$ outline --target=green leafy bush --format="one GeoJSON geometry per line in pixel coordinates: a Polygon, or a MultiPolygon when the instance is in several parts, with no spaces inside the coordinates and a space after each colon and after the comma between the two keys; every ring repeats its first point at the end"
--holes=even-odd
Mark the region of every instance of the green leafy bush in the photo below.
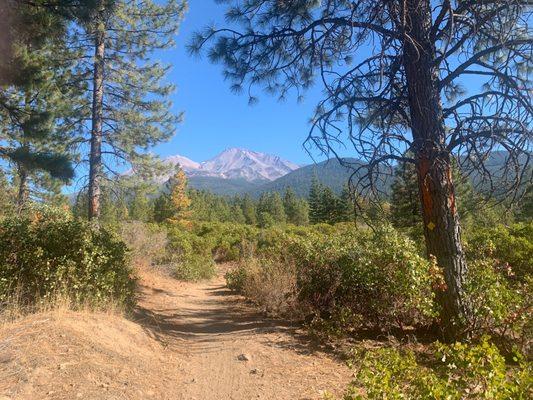
{"type": "Polygon", "coordinates": [[[353,362],[357,371],[344,400],[364,399],[440,399],[444,400],[483,399],[505,400],[512,399],[529,399],[532,393],[532,364],[516,356],[517,366],[508,366],[496,346],[485,337],[479,344],[474,345],[457,343],[452,345],[436,344],[432,347],[431,354],[424,364],[419,362],[412,351],[392,348],[383,348],[357,354],[353,362]]]}
{"type": "Polygon", "coordinates": [[[228,288],[239,293],[243,293],[245,285],[249,275],[247,264],[241,262],[237,267],[225,273],[225,277],[226,283],[228,288]]]}
{"type": "Polygon", "coordinates": [[[168,242],[166,250],[165,263],[171,266],[177,278],[181,280],[194,281],[212,278],[216,272],[212,254],[211,252],[212,246],[208,240],[189,231],[175,226],[168,231],[168,242]]]}
{"type": "Polygon", "coordinates": [[[227,223],[203,223],[195,226],[194,233],[205,240],[209,245],[209,250],[216,261],[223,262],[237,261],[251,252],[254,248],[259,230],[256,228],[248,225],[227,223]]]}
{"type": "Polygon", "coordinates": [[[418,325],[427,323],[434,316],[434,307],[430,263],[419,255],[412,241],[390,227],[384,227],[375,232],[343,231],[338,234],[293,241],[294,257],[297,266],[300,300],[309,305],[321,315],[338,315],[340,310],[343,315],[351,314],[367,326],[385,329],[405,325],[418,325]]]}
{"type": "Polygon", "coordinates": [[[499,339],[500,344],[509,347],[518,346],[526,352],[533,329],[531,317],[531,311],[533,287],[533,281],[531,277],[526,278],[524,282],[513,282],[496,269],[493,262],[485,259],[470,262],[465,288],[468,300],[472,310],[472,319],[470,329],[470,336],[478,336],[484,334],[489,334],[499,339]]]}
{"type": "Polygon", "coordinates": [[[174,272],[177,279],[185,281],[197,281],[205,279],[209,279],[215,275],[216,271],[214,262],[212,258],[200,255],[189,254],[176,263],[174,272]]]}
{"type": "Polygon", "coordinates": [[[92,228],[87,222],[73,220],[67,215],[56,210],[42,209],[27,217],[4,219],[0,224],[0,300],[5,300],[17,292],[24,302],[31,304],[35,301],[60,294],[66,295],[77,304],[87,302],[99,304],[111,300],[131,306],[134,302],[135,281],[129,262],[127,247],[117,236],[103,229],[92,228]]]}
{"type": "Polygon", "coordinates": [[[273,228],[261,231],[257,238],[255,262],[243,261],[241,267],[227,276],[229,284],[254,300],[262,294],[260,281],[271,290],[285,294],[292,302],[292,292],[297,295],[300,310],[316,316],[316,320],[328,320],[334,323],[353,325],[355,320],[362,325],[386,329],[400,325],[414,325],[427,323],[434,315],[431,269],[430,263],[420,256],[413,242],[390,227],[384,227],[376,232],[354,230],[354,225],[340,224],[337,226],[320,226],[309,228],[273,228]],[[275,289],[271,286],[278,281],[283,287],[288,280],[279,278],[284,274],[294,274],[295,287],[290,290],[281,287],[275,289]],[[257,293],[252,292],[249,287],[257,287],[257,293]],[[247,268],[247,265],[256,265],[256,268],[247,268]]]}
{"type": "Polygon", "coordinates": [[[508,227],[502,225],[498,225],[494,227],[478,229],[472,232],[467,235],[467,255],[471,260],[488,259],[492,260],[499,271],[508,277],[520,280],[524,280],[527,276],[531,276],[533,272],[533,222],[515,224],[508,227]]]}

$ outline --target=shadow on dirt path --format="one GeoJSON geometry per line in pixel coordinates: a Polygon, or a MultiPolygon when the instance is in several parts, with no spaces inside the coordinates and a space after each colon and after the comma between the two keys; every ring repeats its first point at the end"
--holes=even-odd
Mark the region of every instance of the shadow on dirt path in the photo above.
{"type": "Polygon", "coordinates": [[[323,352],[291,322],[266,318],[239,296],[227,289],[221,274],[211,281],[196,283],[182,283],[161,274],[143,274],[141,281],[139,305],[135,311],[134,320],[142,326],[150,336],[164,344],[166,351],[174,353],[183,360],[183,368],[178,379],[183,380],[184,399],[210,400],[233,399],[237,400],[262,399],[322,399],[325,392],[340,393],[350,379],[350,372],[342,362],[323,352]]]}

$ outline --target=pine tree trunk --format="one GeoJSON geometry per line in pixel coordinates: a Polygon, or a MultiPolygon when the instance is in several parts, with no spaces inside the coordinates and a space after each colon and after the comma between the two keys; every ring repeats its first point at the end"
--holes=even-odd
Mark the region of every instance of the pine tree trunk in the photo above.
{"type": "MultiPolygon", "coordinates": [[[[98,220],[100,216],[101,180],[102,170],[102,147],[103,125],[103,109],[104,87],[105,32],[105,28],[102,19],[100,18],[96,25],[94,40],[95,53],[93,75],[92,123],[91,136],[90,161],[89,180],[89,206],[88,215],[90,220],[98,220]]],[[[104,11],[100,10],[100,17],[104,11]]]]}
{"type": "Polygon", "coordinates": [[[415,153],[424,226],[425,239],[428,255],[435,257],[438,266],[442,269],[446,285],[437,292],[437,298],[441,307],[441,323],[445,339],[454,340],[460,336],[468,320],[469,310],[464,297],[463,285],[467,267],[461,243],[461,232],[457,213],[451,169],[450,155],[446,149],[444,123],[438,81],[438,72],[434,62],[436,53],[434,44],[430,38],[431,22],[431,8],[429,0],[406,0],[404,47],[404,63],[408,89],[409,102],[415,153]]]}
{"type": "Polygon", "coordinates": [[[26,206],[29,199],[29,195],[28,176],[27,170],[23,167],[19,165],[18,172],[19,184],[17,196],[17,208],[20,215],[26,206]]]}

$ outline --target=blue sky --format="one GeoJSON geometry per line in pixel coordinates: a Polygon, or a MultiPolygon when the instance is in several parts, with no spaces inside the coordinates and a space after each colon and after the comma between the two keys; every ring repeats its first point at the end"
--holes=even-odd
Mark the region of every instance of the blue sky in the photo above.
{"type": "Polygon", "coordinates": [[[157,55],[164,61],[174,65],[167,79],[178,87],[172,98],[175,111],[185,111],[185,120],[178,128],[177,133],[173,140],[155,147],[155,152],[163,157],[176,154],[183,155],[197,161],[203,161],[213,157],[226,148],[237,147],[274,154],[300,164],[308,164],[313,162],[304,149],[302,145],[309,131],[309,120],[320,97],[320,88],[313,89],[302,103],[297,103],[295,95],[280,103],[276,99],[260,92],[258,104],[249,107],[247,95],[236,95],[230,91],[228,82],[224,81],[221,66],[212,64],[204,57],[200,59],[187,55],[186,46],[193,32],[201,29],[212,22],[223,23],[224,6],[216,4],[214,0],[189,0],[189,9],[177,38],[177,47],[157,55]]]}

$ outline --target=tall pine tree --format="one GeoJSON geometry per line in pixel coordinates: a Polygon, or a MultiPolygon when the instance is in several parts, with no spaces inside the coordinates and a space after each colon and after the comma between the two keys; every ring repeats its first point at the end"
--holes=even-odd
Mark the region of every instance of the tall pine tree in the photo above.
{"type": "Polygon", "coordinates": [[[88,180],[89,196],[88,216],[92,219],[98,219],[100,212],[101,181],[110,173],[115,174],[117,165],[133,165],[134,170],[162,165],[145,162],[150,159],[144,152],[158,143],[170,139],[180,118],[172,113],[168,97],[174,86],[163,82],[169,67],[149,58],[154,52],[172,46],[179,24],[186,9],[186,3],[181,0],[154,1],[150,0],[98,0],[97,10],[82,31],[78,32],[78,43],[84,46],[88,57],[80,67],[82,74],[90,77],[92,89],[90,135],[86,141],[89,145],[89,176],[88,180]]]}

